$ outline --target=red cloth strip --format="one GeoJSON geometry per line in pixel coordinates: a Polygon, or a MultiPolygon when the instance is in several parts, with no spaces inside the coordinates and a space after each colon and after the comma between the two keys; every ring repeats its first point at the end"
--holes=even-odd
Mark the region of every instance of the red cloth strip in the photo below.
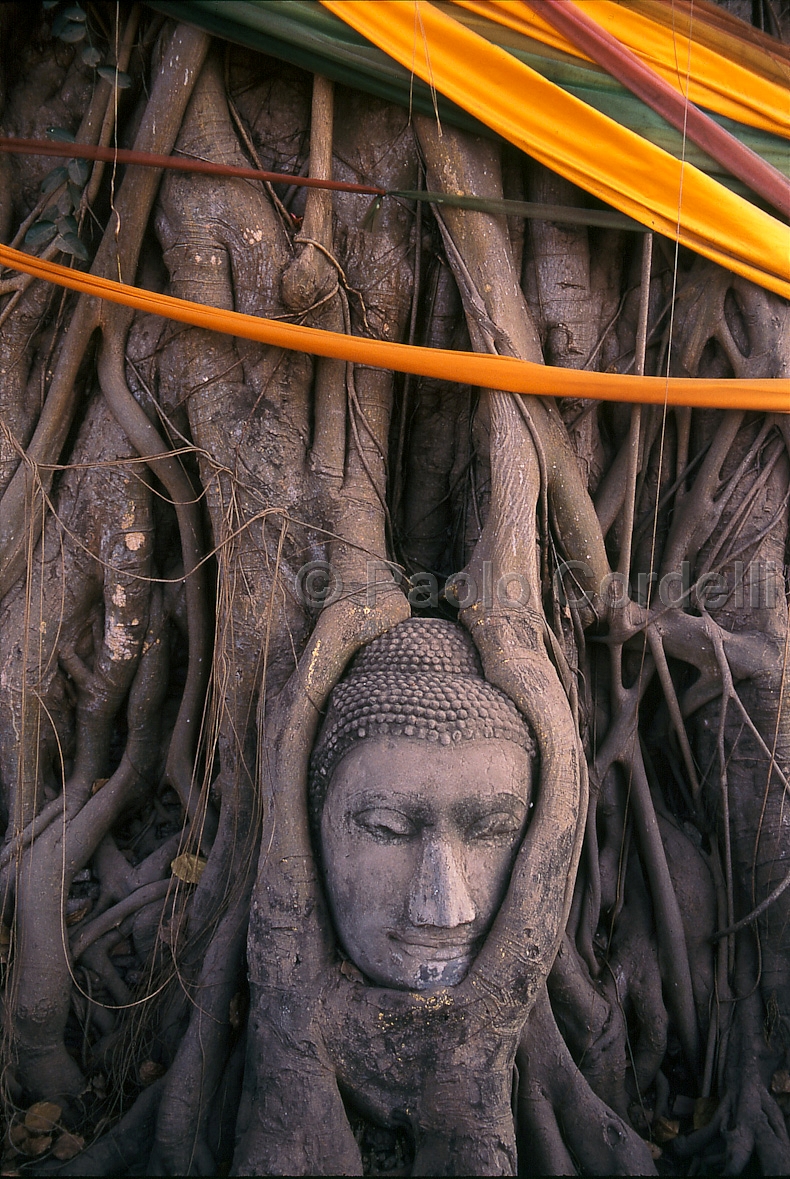
{"type": "Polygon", "coordinates": [[[83,158],[127,165],[131,164],[177,170],[183,172],[251,179],[260,181],[334,190],[376,196],[386,196],[386,190],[374,186],[261,171],[257,169],[223,164],[177,156],[169,156],[137,151],[58,141],[4,137],[0,137],[0,150],[18,154],[30,154],[70,158],[83,158]]]}
{"type": "Polygon", "coordinates": [[[766,200],[786,217],[790,217],[790,181],[776,169],[691,103],[614,37],[589,17],[571,0],[524,0],[530,7],[564,36],[721,165],[766,200]]]}

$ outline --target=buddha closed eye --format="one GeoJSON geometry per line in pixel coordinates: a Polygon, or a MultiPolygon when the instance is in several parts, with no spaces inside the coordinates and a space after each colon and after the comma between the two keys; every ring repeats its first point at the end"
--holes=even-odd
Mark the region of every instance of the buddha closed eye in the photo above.
{"type": "Polygon", "coordinates": [[[528,729],[510,701],[483,680],[472,644],[461,628],[436,620],[410,620],[367,647],[335,694],[314,755],[311,777],[315,824],[329,902],[338,938],[349,957],[375,984],[413,990],[455,985],[464,977],[494,919],[508,885],[513,861],[526,827],[532,771],[533,744],[528,729]]]}

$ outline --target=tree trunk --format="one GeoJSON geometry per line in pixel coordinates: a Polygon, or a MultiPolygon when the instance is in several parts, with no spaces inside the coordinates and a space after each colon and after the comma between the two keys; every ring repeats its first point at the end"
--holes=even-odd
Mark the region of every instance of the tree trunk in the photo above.
{"type": "MultiPolygon", "coordinates": [[[[782,415],[557,401],[425,379],[290,352],[120,309],[6,271],[0,278],[0,932],[6,1173],[301,1174],[640,1174],[745,1169],[790,1172],[790,972],[787,789],[790,766],[787,551],[790,522],[790,428],[782,415]],[[453,986],[412,992],[372,981],[346,953],[338,934],[308,787],[312,751],[332,694],[357,653],[409,618],[450,620],[470,641],[488,690],[506,698],[536,742],[534,789],[495,914],[465,976],[453,986]]],[[[584,206],[584,193],[495,138],[478,137],[130,5],[0,8],[2,135],[45,138],[51,126],[79,140],[411,192],[418,188],[557,205],[554,222],[388,198],[370,218],[369,198],[350,192],[74,161],[54,175],[46,157],[0,154],[0,239],[115,279],[209,305],[383,340],[482,351],[565,367],[749,379],[788,377],[790,322],[784,301],[658,238],[562,223],[562,205],[584,206]],[[123,71],[117,88],[96,63],[123,71]]]]}

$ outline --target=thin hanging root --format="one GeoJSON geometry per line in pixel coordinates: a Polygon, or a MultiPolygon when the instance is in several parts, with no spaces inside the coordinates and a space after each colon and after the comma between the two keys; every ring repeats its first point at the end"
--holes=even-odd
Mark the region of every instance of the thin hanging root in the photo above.
{"type": "MultiPolygon", "coordinates": [[[[719,768],[724,844],[724,870],[727,922],[730,927],[734,921],[734,891],[732,865],[732,835],[730,823],[728,765],[725,749],[725,729],[728,705],[734,690],[729,669],[720,636],[714,634],[713,639],[722,678],[722,693],[716,744],[719,768]]],[[[735,965],[735,944],[731,937],[727,945],[728,969],[731,975],[735,965]]]]}
{"type": "Polygon", "coordinates": [[[682,560],[687,559],[692,548],[700,548],[702,540],[707,538],[719,517],[718,507],[714,498],[720,487],[720,472],[744,419],[744,413],[740,411],[727,411],[723,416],[693,485],[674,517],[662,558],[661,575],[680,569],[682,560]]]}
{"type": "Polygon", "coordinates": [[[699,1066],[699,1037],[688,956],[680,911],[670,876],[639,745],[634,748],[631,764],[632,784],[631,796],[635,825],[639,838],[651,895],[656,911],[656,920],[663,968],[669,981],[667,1001],[689,1064],[696,1074],[699,1066]]]}
{"type": "Polygon", "coordinates": [[[567,929],[574,931],[575,943],[592,977],[597,977],[600,969],[595,952],[593,940],[599,924],[601,903],[601,882],[597,828],[597,811],[598,793],[590,789],[583,852],[567,929]]]}
{"type": "Polygon", "coordinates": [[[730,937],[754,922],[776,902],[784,893],[790,885],[790,870],[786,875],[767,897],[751,910],[747,915],[730,925],[718,931],[712,936],[715,941],[730,937]]]}
{"type": "Polygon", "coordinates": [[[752,554],[756,553],[762,541],[771,534],[782,520],[790,500],[790,486],[777,506],[772,516],[762,528],[737,547],[733,547],[734,539],[728,547],[719,567],[721,569],[724,561],[731,562],[742,557],[745,552],[751,550],[752,554]]]}
{"type": "MultiPolygon", "coordinates": [[[[140,14],[140,4],[134,4],[131,9],[120,44],[115,65],[119,73],[127,70],[138,31],[140,14]]],[[[109,92],[107,96],[105,111],[97,141],[99,146],[107,147],[110,143],[116,123],[117,109],[117,88],[111,83],[107,83],[109,92]]],[[[98,160],[94,162],[89,180],[83,192],[79,210],[81,227],[88,210],[92,208],[99,191],[106,163],[98,160]]],[[[79,134],[77,138],[80,143],[85,142],[79,134]]]]}
{"type": "Polygon", "coordinates": [[[732,700],[742,716],[744,723],[768,760],[770,770],[776,774],[785,791],[790,790],[790,782],[767,745],[735,690],[733,678],[725,651],[721,628],[714,624],[708,630],[712,642],[722,681],[722,699],[732,700]]]}
{"type": "MultiPolygon", "coordinates": [[[[617,711],[606,741],[596,760],[596,776],[600,779],[614,762],[621,763],[630,785],[630,802],[644,866],[655,911],[662,967],[668,978],[667,1001],[689,1064],[695,1073],[699,1068],[699,1036],[691,982],[691,973],[681,915],[671,878],[639,743],[634,739],[639,702],[650,678],[644,668],[642,676],[632,689],[616,691],[617,711]]],[[[614,668],[614,687],[619,678],[614,668]]]]}
{"type": "MultiPolygon", "coordinates": [[[[771,476],[777,463],[784,453],[783,441],[776,439],[772,447],[766,447],[767,455],[761,456],[763,464],[758,477],[754,480],[748,492],[718,537],[714,547],[708,556],[704,568],[700,570],[700,576],[713,566],[723,548],[725,552],[717,564],[722,565],[733,557],[732,548],[733,541],[725,548],[732,533],[738,534],[739,529],[750,515],[760,493],[771,476]]],[[[734,477],[732,485],[727,494],[721,497],[717,504],[720,515],[725,501],[729,501],[736,485],[734,477]]],[[[751,543],[757,543],[759,537],[754,537],[751,543]]],[[[757,445],[753,448],[756,458],[757,445]]]]}
{"type": "MultiPolygon", "coordinates": [[[[640,438],[642,415],[642,406],[636,405],[631,407],[631,418],[628,443],[628,458],[622,532],[623,537],[619,562],[619,570],[627,585],[630,573],[633,529],[635,515],[640,448],[640,438]]],[[[641,269],[641,283],[639,313],[636,338],[635,373],[639,376],[644,376],[650,296],[650,287],[653,241],[652,232],[644,236],[641,269]]]]}
{"type": "Polygon", "coordinates": [[[646,631],[648,641],[655,663],[670,714],[681,749],[687,774],[692,788],[692,795],[695,805],[699,803],[701,787],[680,706],[669,669],[661,638],[654,628],[648,625],[646,631]]]}
{"type": "MultiPolygon", "coordinates": [[[[786,792],[788,788],[788,783],[776,760],[776,746],[778,738],[779,722],[778,718],[773,750],[769,750],[753,723],[736,692],[720,636],[716,636],[718,640],[716,650],[724,683],[721,716],[725,715],[725,703],[732,699],[739,709],[744,720],[768,757],[768,768],[766,786],[755,845],[755,861],[757,854],[757,849],[763,822],[771,776],[775,772],[780,779],[786,792]]],[[[726,927],[718,931],[714,936],[715,940],[728,938],[754,922],[778,900],[790,885],[790,870],[768,895],[744,917],[734,922],[730,913],[726,927]]],[[[788,642],[790,644],[790,630],[787,631],[785,646],[785,654],[782,672],[781,689],[781,698],[784,699],[784,687],[787,669],[788,642]]],[[[723,758],[723,743],[719,751],[720,760],[723,758]]]]}

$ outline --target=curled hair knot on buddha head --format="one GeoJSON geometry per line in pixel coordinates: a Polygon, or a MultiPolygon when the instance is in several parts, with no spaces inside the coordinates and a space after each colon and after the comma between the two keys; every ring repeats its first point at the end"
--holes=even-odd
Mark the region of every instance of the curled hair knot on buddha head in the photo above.
{"type": "Polygon", "coordinates": [[[366,739],[384,736],[403,737],[448,746],[470,740],[497,739],[516,743],[534,760],[538,746],[529,725],[510,699],[484,678],[479,656],[469,634],[453,622],[438,619],[410,618],[384,633],[358,653],[334,689],[311,758],[309,780],[310,806],[314,819],[320,815],[327,789],[337,765],[353,745],[366,739]]]}

